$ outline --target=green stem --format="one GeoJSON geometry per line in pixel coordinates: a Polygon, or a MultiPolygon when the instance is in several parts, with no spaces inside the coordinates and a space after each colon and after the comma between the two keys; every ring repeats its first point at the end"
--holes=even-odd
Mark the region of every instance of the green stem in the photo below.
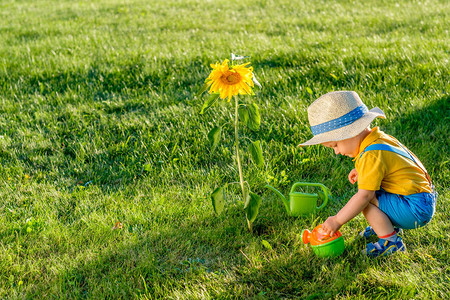
{"type": "Polygon", "coordinates": [[[238,169],[239,173],[240,183],[242,189],[242,193],[244,201],[245,201],[245,191],[242,170],[240,159],[239,150],[238,130],[239,118],[238,111],[239,105],[237,96],[235,96],[235,137],[236,153],[238,169]]]}

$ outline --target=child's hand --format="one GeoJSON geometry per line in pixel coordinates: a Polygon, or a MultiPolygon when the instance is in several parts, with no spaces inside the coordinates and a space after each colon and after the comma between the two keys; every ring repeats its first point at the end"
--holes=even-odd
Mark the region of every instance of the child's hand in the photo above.
{"type": "Polygon", "coordinates": [[[358,178],[358,174],[356,170],[357,169],[352,169],[354,170],[351,170],[348,176],[348,181],[349,179],[350,183],[355,184],[358,178]]]}
{"type": "Polygon", "coordinates": [[[332,236],[340,229],[342,225],[337,221],[336,216],[330,216],[322,225],[322,231],[327,234],[331,236],[332,236]]]}

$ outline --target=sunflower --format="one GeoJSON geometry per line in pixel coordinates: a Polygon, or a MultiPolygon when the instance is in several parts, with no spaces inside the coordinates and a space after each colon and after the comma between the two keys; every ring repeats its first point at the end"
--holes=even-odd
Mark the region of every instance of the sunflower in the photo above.
{"type": "Polygon", "coordinates": [[[228,97],[228,101],[230,101],[232,96],[239,94],[253,94],[251,87],[254,87],[253,78],[253,67],[247,67],[248,63],[232,66],[229,68],[228,64],[229,60],[225,59],[222,63],[211,64],[212,71],[206,80],[206,84],[211,86],[209,92],[210,94],[215,93],[220,93],[220,98],[224,99],[228,97]]]}

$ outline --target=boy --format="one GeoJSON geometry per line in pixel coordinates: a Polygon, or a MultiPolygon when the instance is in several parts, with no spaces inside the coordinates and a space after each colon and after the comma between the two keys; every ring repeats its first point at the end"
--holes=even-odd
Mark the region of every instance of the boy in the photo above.
{"type": "Polygon", "coordinates": [[[405,147],[393,137],[386,134],[376,127],[371,129],[370,124],[376,117],[385,118],[383,111],[376,107],[370,110],[363,104],[356,92],[350,91],[339,91],[326,94],[320,97],[308,107],[308,117],[314,137],[299,146],[320,144],[334,149],[335,153],[354,158],[355,168],[348,174],[348,180],[353,184],[358,182],[358,191],[337,214],[328,218],[323,224],[322,229],[331,236],[344,224],[362,212],[370,226],[360,233],[363,237],[378,236],[379,242],[368,243],[364,252],[371,257],[384,256],[397,251],[407,251],[403,241],[397,234],[402,228],[411,229],[423,226],[430,221],[435,211],[437,197],[429,176],[420,161],[405,147]]]}

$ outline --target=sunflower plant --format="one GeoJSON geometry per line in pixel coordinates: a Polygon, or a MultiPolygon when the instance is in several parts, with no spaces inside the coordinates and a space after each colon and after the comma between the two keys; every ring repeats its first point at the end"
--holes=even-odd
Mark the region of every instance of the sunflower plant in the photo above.
{"type": "MultiPolygon", "coordinates": [[[[219,99],[223,99],[230,103],[234,98],[234,130],[236,161],[239,178],[239,182],[233,182],[240,185],[244,202],[244,209],[248,227],[252,232],[252,224],[257,217],[262,200],[260,196],[251,191],[249,184],[244,179],[241,162],[241,153],[239,141],[239,125],[241,124],[254,131],[259,130],[261,120],[258,106],[254,103],[240,103],[237,95],[242,95],[255,96],[253,89],[255,85],[261,87],[253,73],[253,67],[250,66],[250,62],[239,64],[234,62],[248,58],[241,56],[236,56],[232,53],[231,60],[226,59],[221,63],[210,64],[212,71],[206,79],[204,84],[198,95],[208,90],[209,95],[201,109],[200,114],[204,114],[206,110],[212,107],[219,99]]],[[[229,183],[218,187],[211,193],[212,206],[216,214],[220,214],[225,207],[227,186],[234,183],[229,183]]],[[[256,166],[260,168],[264,166],[264,162],[260,140],[248,143],[247,150],[256,166]]],[[[207,136],[213,151],[219,145],[223,125],[213,127],[209,132],[207,136]]]]}

